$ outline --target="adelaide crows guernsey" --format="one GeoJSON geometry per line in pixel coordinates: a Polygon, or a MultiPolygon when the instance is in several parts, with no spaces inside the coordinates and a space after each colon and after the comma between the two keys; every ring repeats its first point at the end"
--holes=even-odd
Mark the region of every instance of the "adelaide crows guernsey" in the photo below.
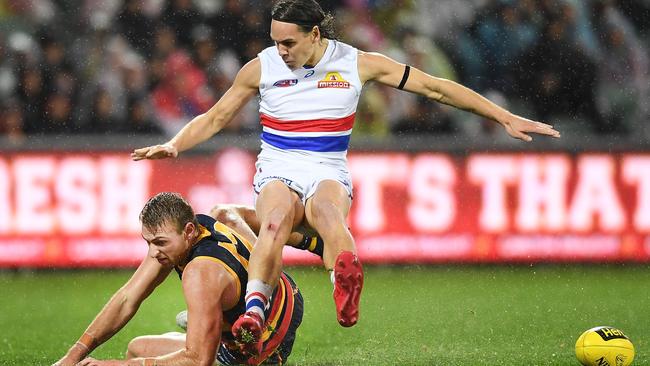
{"type": "MultiPolygon", "coordinates": [[[[201,233],[197,242],[191,249],[186,260],[186,266],[175,268],[181,278],[184,269],[192,260],[208,260],[220,264],[232,275],[236,282],[239,300],[233,308],[223,311],[223,320],[221,341],[223,346],[230,350],[220,349],[218,356],[220,362],[228,364],[246,360],[243,355],[238,354],[238,349],[231,332],[232,325],[245,310],[245,292],[248,279],[248,263],[252,245],[227,226],[209,216],[200,214],[196,215],[201,233]]],[[[265,324],[266,328],[262,338],[264,342],[262,354],[256,359],[260,362],[275,353],[289,331],[294,313],[294,292],[298,291],[293,281],[283,272],[280,279],[269,301],[269,308],[265,310],[267,320],[265,324]]],[[[249,363],[258,364],[248,359],[249,363]]]]}
{"type": "Polygon", "coordinates": [[[357,68],[358,49],[344,43],[328,39],[328,45],[320,61],[314,66],[291,70],[283,61],[276,47],[269,47],[258,54],[261,65],[260,94],[260,117],[263,128],[261,157],[270,156],[275,153],[298,152],[302,157],[311,156],[322,159],[345,159],[354,122],[355,114],[362,87],[357,68]]]}

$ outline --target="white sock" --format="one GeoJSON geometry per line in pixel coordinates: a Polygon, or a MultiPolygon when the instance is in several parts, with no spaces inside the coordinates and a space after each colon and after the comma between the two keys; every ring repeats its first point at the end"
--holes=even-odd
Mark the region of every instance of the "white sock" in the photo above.
{"type": "Polygon", "coordinates": [[[246,312],[252,311],[258,314],[264,323],[265,320],[265,309],[268,305],[269,298],[271,297],[274,288],[260,280],[255,279],[248,281],[247,286],[245,299],[246,303],[246,312]]]}

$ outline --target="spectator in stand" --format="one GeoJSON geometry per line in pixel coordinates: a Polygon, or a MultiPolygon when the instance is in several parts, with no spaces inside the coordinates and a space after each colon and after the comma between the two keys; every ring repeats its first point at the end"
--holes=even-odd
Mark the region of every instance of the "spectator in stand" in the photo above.
{"type": "MultiPolygon", "coordinates": [[[[198,67],[205,71],[208,76],[222,71],[225,75],[230,75],[227,80],[226,85],[232,82],[241,65],[237,56],[232,50],[219,48],[215,40],[212,30],[204,25],[195,27],[192,33],[193,42],[193,59],[198,67]]],[[[254,49],[254,45],[250,45],[249,49],[254,49]]],[[[259,52],[261,48],[257,51],[251,52],[259,52]]]]}
{"type": "Polygon", "coordinates": [[[19,101],[15,99],[5,101],[4,105],[0,105],[0,136],[6,136],[11,143],[18,143],[25,140],[25,133],[23,127],[24,120],[23,109],[19,101]]]}
{"type": "Polygon", "coordinates": [[[589,18],[589,14],[591,9],[588,2],[581,0],[565,0],[563,2],[554,7],[563,18],[567,19],[570,31],[570,36],[575,45],[580,48],[582,52],[592,59],[598,59],[600,51],[596,34],[592,23],[589,18]]]}
{"type": "Polygon", "coordinates": [[[112,36],[108,41],[106,45],[106,49],[102,56],[102,60],[97,63],[101,67],[88,84],[95,87],[85,89],[90,90],[91,94],[85,96],[83,103],[87,110],[92,110],[94,95],[92,94],[96,88],[100,88],[108,92],[111,98],[114,110],[121,119],[125,117],[126,99],[128,91],[125,85],[132,81],[125,81],[125,70],[133,66],[126,66],[127,64],[137,62],[138,57],[127,41],[121,37],[117,36],[112,36]]]}
{"type": "Polygon", "coordinates": [[[5,41],[3,36],[0,36],[0,100],[4,100],[10,97],[14,92],[17,82],[17,77],[15,74],[13,61],[10,55],[9,51],[5,45],[5,41]]]}
{"type": "Polygon", "coordinates": [[[51,29],[41,29],[40,41],[43,54],[42,62],[39,66],[43,73],[44,88],[48,92],[56,90],[55,77],[62,71],[71,73],[73,69],[72,64],[67,60],[63,42],[59,39],[57,35],[53,34],[51,29]]]}
{"type": "Polygon", "coordinates": [[[79,131],[79,129],[74,125],[72,113],[73,105],[73,101],[70,95],[59,92],[53,92],[46,97],[45,111],[44,115],[35,133],[44,134],[71,134],[79,131]]]}
{"type": "Polygon", "coordinates": [[[269,22],[268,13],[264,13],[258,9],[253,9],[253,11],[249,11],[245,12],[243,16],[245,37],[246,37],[246,41],[257,40],[264,42],[266,46],[272,42],[269,40],[267,20],[269,22]]]}
{"type": "Polygon", "coordinates": [[[84,124],[83,131],[87,133],[107,133],[111,132],[116,133],[121,132],[124,128],[124,122],[115,116],[111,95],[105,90],[100,88],[96,91],[94,96],[92,112],[88,119],[84,124]]]}
{"type": "Polygon", "coordinates": [[[623,27],[615,23],[609,23],[603,29],[602,49],[606,57],[598,64],[599,78],[597,91],[600,112],[619,129],[630,131],[634,129],[634,122],[648,117],[648,108],[647,104],[650,79],[647,50],[641,44],[637,42],[633,34],[627,34],[623,27]]]}
{"type": "Polygon", "coordinates": [[[19,77],[18,94],[18,98],[24,109],[24,129],[27,134],[38,132],[42,125],[41,119],[44,113],[45,97],[45,91],[42,89],[44,84],[41,70],[36,67],[27,67],[22,70],[19,77]]]}
{"type": "Polygon", "coordinates": [[[138,95],[146,92],[149,85],[149,82],[147,78],[148,75],[146,71],[146,64],[137,54],[130,54],[125,56],[121,65],[122,82],[127,100],[133,95],[138,95]]]}
{"type": "Polygon", "coordinates": [[[123,35],[132,47],[145,56],[150,53],[152,46],[151,41],[154,30],[153,22],[143,11],[143,2],[140,0],[125,0],[122,9],[116,18],[119,34],[123,35]]]}
{"type": "Polygon", "coordinates": [[[199,25],[204,21],[201,13],[196,8],[192,2],[192,0],[168,0],[168,3],[161,16],[162,23],[169,27],[176,35],[179,45],[188,50],[192,47],[192,31],[194,27],[199,25]]]}
{"type": "Polygon", "coordinates": [[[190,117],[208,110],[214,102],[214,97],[207,87],[206,78],[204,72],[198,68],[184,51],[177,51],[168,57],[165,68],[166,73],[163,79],[152,94],[154,107],[159,120],[166,132],[171,134],[178,131],[190,117]]]}
{"type": "Polygon", "coordinates": [[[155,33],[155,37],[154,46],[151,57],[148,60],[147,76],[146,78],[149,83],[148,88],[150,92],[152,92],[159,87],[161,83],[166,76],[167,72],[166,65],[167,60],[171,54],[177,50],[177,39],[175,34],[171,28],[160,23],[156,28],[155,33]]]}
{"type": "MultiPolygon", "coordinates": [[[[387,112],[390,116],[392,124],[391,131],[395,134],[424,134],[449,133],[457,131],[454,125],[453,116],[453,108],[433,102],[427,99],[411,93],[401,93],[393,89],[385,89],[388,95],[387,102],[389,107],[387,112]]],[[[457,77],[451,62],[443,50],[438,47],[428,38],[420,35],[412,29],[406,28],[399,33],[395,47],[391,49],[391,53],[397,55],[407,63],[432,75],[456,81],[457,77]]]]}
{"type": "Polygon", "coordinates": [[[586,54],[571,41],[567,28],[568,24],[566,19],[559,17],[551,20],[547,25],[539,42],[522,56],[516,64],[521,68],[514,73],[519,76],[517,81],[520,95],[531,103],[536,113],[536,117],[545,120],[553,120],[552,116],[567,116],[573,118],[580,116],[587,119],[595,130],[601,132],[612,132],[615,128],[599,114],[596,104],[595,92],[596,82],[596,65],[586,54]]]}
{"type": "Polygon", "coordinates": [[[153,50],[152,54],[158,56],[165,58],[169,56],[177,50],[179,49],[177,42],[177,38],[176,34],[172,28],[164,24],[158,24],[155,29],[155,41],[153,50]]]}
{"type": "Polygon", "coordinates": [[[158,135],[163,133],[163,131],[158,124],[152,117],[151,106],[146,96],[140,96],[132,95],[128,102],[128,116],[122,132],[133,134],[153,134],[158,135]]]}
{"type": "Polygon", "coordinates": [[[532,25],[521,23],[520,14],[515,3],[497,2],[487,17],[482,18],[477,25],[477,41],[481,51],[482,58],[490,71],[486,73],[487,83],[490,87],[510,95],[514,94],[512,88],[514,76],[511,71],[514,64],[524,51],[533,46],[537,39],[538,32],[532,25]]]}
{"type": "Polygon", "coordinates": [[[207,21],[208,25],[212,28],[214,33],[217,37],[217,44],[220,49],[230,48],[236,53],[239,59],[242,64],[248,61],[245,57],[247,45],[241,38],[234,35],[240,35],[244,29],[244,7],[240,0],[225,0],[224,7],[207,21]]]}
{"type": "Polygon", "coordinates": [[[627,15],[629,19],[634,25],[635,29],[642,33],[647,37],[650,36],[650,22],[647,21],[650,19],[650,1],[628,0],[618,0],[617,4],[622,13],[627,15]]]}
{"type": "Polygon", "coordinates": [[[456,131],[453,121],[449,112],[439,107],[434,103],[432,103],[423,97],[417,97],[415,102],[407,112],[407,114],[401,117],[393,127],[392,132],[396,135],[412,135],[435,134],[448,134],[456,131]]]}

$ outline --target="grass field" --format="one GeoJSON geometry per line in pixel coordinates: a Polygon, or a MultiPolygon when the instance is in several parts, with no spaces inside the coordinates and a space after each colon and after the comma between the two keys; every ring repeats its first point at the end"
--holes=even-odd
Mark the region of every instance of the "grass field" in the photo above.
{"type": "MultiPolygon", "coordinates": [[[[636,358],[633,365],[650,365],[648,353],[650,334],[650,269],[644,266],[485,266],[367,267],[360,323],[355,328],[343,329],[336,322],[329,281],[323,270],[312,268],[288,268],[304,293],[306,304],[305,315],[289,364],[296,365],[578,365],[574,355],[574,342],[582,331],[597,325],[612,325],[624,330],[636,345],[636,358]]],[[[111,295],[130,275],[130,271],[84,271],[40,272],[0,272],[0,330],[0,365],[49,365],[61,356],[111,295]]],[[[176,313],[184,308],[178,277],[171,277],[148,299],[128,326],[93,354],[98,358],[121,358],[129,340],[135,336],[177,330],[174,321],[176,313]]]]}

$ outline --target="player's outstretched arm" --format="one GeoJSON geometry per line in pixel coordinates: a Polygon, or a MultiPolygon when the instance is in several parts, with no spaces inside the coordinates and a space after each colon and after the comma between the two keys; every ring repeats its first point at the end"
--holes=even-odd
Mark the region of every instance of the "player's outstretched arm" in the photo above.
{"type": "Polygon", "coordinates": [[[516,115],[498,106],[479,94],[453,81],[441,78],[437,78],[427,74],[415,68],[411,67],[407,78],[405,78],[405,71],[406,65],[397,62],[379,53],[360,52],[358,64],[360,77],[362,82],[373,80],[397,88],[401,83],[404,90],[422,95],[429,98],[476,114],[495,121],[502,125],[510,136],[526,141],[533,140],[528,133],[534,133],[556,137],[560,137],[560,133],[547,124],[530,120],[516,115]]]}
{"type": "Polygon", "coordinates": [[[221,264],[212,261],[208,258],[204,259],[197,259],[189,263],[183,272],[183,290],[188,308],[188,323],[185,347],[175,352],[155,357],[137,358],[126,360],[110,360],[102,361],[89,358],[82,361],[81,365],[96,366],[116,366],[147,365],[166,366],[170,365],[179,366],[193,366],[197,365],[206,366],[214,364],[216,352],[219,345],[222,327],[222,310],[234,306],[238,300],[237,288],[234,279],[221,264]]]}
{"type": "Polygon", "coordinates": [[[91,323],[77,342],[71,346],[66,355],[53,365],[58,366],[74,366],[97,347],[109,339],[116,333],[133,317],[140,305],[167,276],[171,270],[171,267],[164,267],[154,259],[147,256],[127,283],[115,293],[91,323]]]}
{"type": "Polygon", "coordinates": [[[132,160],[157,159],[175,157],[181,152],[187,150],[208,139],[218,132],[232,120],[234,116],[255,94],[258,90],[261,71],[259,59],[255,58],[242,67],[230,88],[210,110],[194,118],[185,126],[169,141],[161,145],[155,145],[134,150],[131,154],[132,160]]]}

